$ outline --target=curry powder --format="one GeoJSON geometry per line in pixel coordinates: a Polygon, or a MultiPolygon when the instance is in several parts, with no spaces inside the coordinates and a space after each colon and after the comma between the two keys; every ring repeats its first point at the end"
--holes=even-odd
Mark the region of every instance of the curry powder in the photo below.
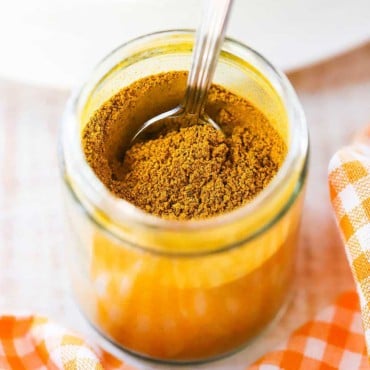
{"type": "Polygon", "coordinates": [[[207,125],[193,125],[163,132],[156,137],[136,143],[125,153],[122,153],[136,129],[147,120],[174,107],[181,101],[185,88],[187,73],[175,71],[146,77],[135,82],[118,92],[98,109],[84,128],[82,142],[87,161],[98,177],[115,196],[125,199],[146,212],[168,219],[186,220],[207,218],[229,212],[249,202],[266,187],[277,172],[284,159],[287,149],[285,142],[267,119],[264,114],[242,97],[238,96],[218,85],[212,85],[209,93],[205,110],[209,116],[222,127],[222,133],[207,125]]]}

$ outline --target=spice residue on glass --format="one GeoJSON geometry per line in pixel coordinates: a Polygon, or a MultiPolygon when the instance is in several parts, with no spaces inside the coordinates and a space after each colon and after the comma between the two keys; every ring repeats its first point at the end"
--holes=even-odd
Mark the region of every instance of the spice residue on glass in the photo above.
{"type": "Polygon", "coordinates": [[[234,210],[250,201],[267,186],[278,170],[285,156],[287,150],[285,142],[267,119],[264,114],[242,97],[238,96],[218,85],[212,85],[208,95],[206,110],[209,116],[222,127],[224,134],[209,125],[194,125],[164,132],[158,136],[134,144],[126,153],[122,153],[130,137],[128,133],[150,118],[175,106],[180,102],[184,92],[187,73],[175,71],[146,77],[133,83],[116,94],[99,108],[87,124],[83,133],[83,148],[88,162],[100,179],[113,194],[130,202],[147,212],[168,219],[203,219],[234,210]]]}

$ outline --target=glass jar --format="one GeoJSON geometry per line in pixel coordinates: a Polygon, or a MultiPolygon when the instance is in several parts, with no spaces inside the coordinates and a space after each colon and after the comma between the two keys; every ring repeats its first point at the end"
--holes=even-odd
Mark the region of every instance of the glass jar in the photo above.
{"type": "Polygon", "coordinates": [[[229,213],[205,220],[171,221],[147,214],[126,201],[113,196],[98,179],[85,160],[81,144],[81,132],[95,110],[121,89],[139,78],[162,72],[189,69],[194,34],[190,31],[167,31],[144,36],[122,45],[105,58],[97,67],[84,86],[70,98],[63,120],[61,135],[61,167],[66,193],[67,217],[70,222],[71,241],[68,246],[72,284],[77,302],[90,323],[106,338],[124,350],[151,359],[173,362],[197,362],[222,356],[241,347],[258,333],[275,317],[286,301],[292,280],[307,163],[308,137],[304,115],[296,95],[287,79],[256,51],[229,38],[225,41],[214,78],[214,82],[245,98],[262,111],[287,143],[288,151],[280,170],[271,182],[253,201],[229,213]]]}

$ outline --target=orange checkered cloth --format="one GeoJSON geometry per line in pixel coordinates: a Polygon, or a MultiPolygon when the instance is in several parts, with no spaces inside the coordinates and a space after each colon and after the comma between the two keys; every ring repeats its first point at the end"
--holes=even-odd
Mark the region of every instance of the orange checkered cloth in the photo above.
{"type": "Polygon", "coordinates": [[[108,353],[94,346],[75,334],[52,322],[45,317],[31,316],[0,316],[0,369],[33,370],[55,370],[59,369],[74,370],[98,370],[102,369],[111,370],[136,370],[135,368],[123,363],[108,353]]]}
{"type": "MultiPolygon", "coordinates": [[[[318,314],[315,319],[294,332],[285,343],[266,355],[255,364],[245,368],[249,370],[296,370],[300,369],[319,370],[339,369],[344,370],[370,370],[366,345],[370,350],[370,144],[358,143],[338,152],[333,158],[329,167],[329,184],[332,203],[345,246],[347,255],[357,287],[357,292],[344,293],[335,303],[318,314]]],[[[32,316],[2,316],[0,320],[0,369],[105,369],[138,370],[133,367],[120,361],[108,353],[45,318],[32,316]]]]}
{"type": "Polygon", "coordinates": [[[343,149],[335,155],[330,164],[330,182],[329,180],[331,198],[336,217],[346,249],[347,256],[355,281],[361,309],[365,337],[369,354],[370,354],[370,127],[362,137],[363,142],[358,142],[357,144],[343,149]]]}

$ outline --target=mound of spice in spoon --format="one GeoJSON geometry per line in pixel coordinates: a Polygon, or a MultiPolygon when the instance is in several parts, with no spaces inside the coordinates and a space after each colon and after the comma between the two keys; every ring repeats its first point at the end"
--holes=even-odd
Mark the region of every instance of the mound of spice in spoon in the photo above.
{"type": "Polygon", "coordinates": [[[186,72],[169,72],[140,79],[120,91],[98,109],[85,127],[83,135],[83,147],[88,162],[100,179],[113,194],[128,201],[147,212],[164,218],[184,220],[208,218],[231,211],[249,202],[267,186],[278,170],[285,156],[287,149],[284,141],[264,115],[246,100],[219,86],[213,85],[210,90],[206,107],[207,114],[219,124],[226,135],[209,125],[195,125],[165,132],[156,137],[136,143],[122,156],[120,150],[124,145],[130,127],[161,111],[165,111],[181,99],[186,79],[186,72]]]}

